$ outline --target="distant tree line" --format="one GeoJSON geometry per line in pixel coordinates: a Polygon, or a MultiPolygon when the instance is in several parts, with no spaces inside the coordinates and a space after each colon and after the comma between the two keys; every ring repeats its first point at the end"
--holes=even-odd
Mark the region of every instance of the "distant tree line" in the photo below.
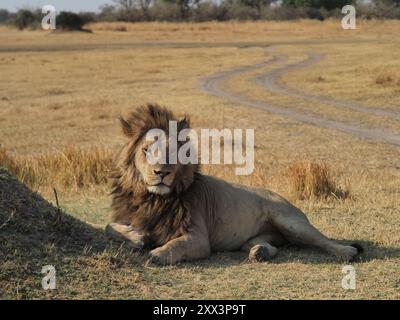
{"type": "MultiPolygon", "coordinates": [[[[60,12],[57,17],[57,28],[67,30],[81,30],[86,23],[100,21],[122,21],[129,22],[152,21],[191,21],[195,22],[210,21],[245,20],[289,20],[306,18],[323,20],[330,17],[342,17],[341,9],[344,5],[351,4],[357,7],[357,16],[363,18],[400,19],[400,0],[373,0],[369,1],[357,0],[222,0],[217,3],[209,0],[113,0],[114,4],[101,6],[99,13],[87,12],[76,13],[68,12],[60,12]]],[[[0,9],[0,23],[13,25],[19,29],[29,28],[34,29],[40,27],[43,16],[40,9],[34,10],[21,9],[14,14],[4,9],[0,9]]]]}
{"type": "MultiPolygon", "coordinates": [[[[0,24],[12,25],[21,30],[26,29],[36,29],[41,27],[41,23],[44,16],[40,9],[30,10],[32,9],[19,9],[16,13],[12,13],[4,9],[0,9],[0,24]]],[[[97,16],[95,13],[86,12],[77,14],[72,12],[60,12],[57,16],[57,28],[64,30],[83,30],[83,26],[87,23],[95,21],[97,16]]]]}

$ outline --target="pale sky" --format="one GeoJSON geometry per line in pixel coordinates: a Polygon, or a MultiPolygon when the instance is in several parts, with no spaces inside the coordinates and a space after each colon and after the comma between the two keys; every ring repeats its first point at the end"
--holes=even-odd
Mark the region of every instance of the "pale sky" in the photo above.
{"type": "MultiPolygon", "coordinates": [[[[6,9],[12,12],[16,12],[19,8],[40,8],[45,5],[53,5],[57,11],[72,11],[76,12],[85,11],[99,11],[99,6],[106,4],[113,4],[112,0],[54,0],[0,0],[0,9],[6,9]]],[[[360,2],[364,2],[368,3],[372,0],[359,0],[360,2]]],[[[218,0],[213,1],[218,2],[218,0]]]]}
{"type": "Polygon", "coordinates": [[[10,10],[8,11],[14,12],[21,8],[29,7],[30,8],[40,8],[45,5],[53,5],[57,11],[72,11],[76,12],[83,11],[98,11],[100,6],[104,4],[113,4],[112,0],[55,0],[0,0],[0,8],[10,10]]]}

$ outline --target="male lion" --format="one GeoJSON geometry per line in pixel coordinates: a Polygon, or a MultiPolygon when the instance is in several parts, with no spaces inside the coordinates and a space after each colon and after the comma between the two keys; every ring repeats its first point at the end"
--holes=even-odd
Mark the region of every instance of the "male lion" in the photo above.
{"type": "Polygon", "coordinates": [[[112,176],[113,183],[112,198],[113,222],[106,227],[107,233],[114,238],[126,241],[135,249],[151,248],[150,261],[159,264],[174,264],[180,261],[204,258],[214,251],[225,251],[242,250],[249,253],[250,260],[259,261],[269,260],[277,254],[277,247],[290,243],[318,246],[341,260],[347,261],[353,259],[358,253],[357,247],[341,245],[329,239],[312,226],[304,214],[286,200],[271,191],[232,185],[222,180],[201,174],[196,164],[167,164],[150,164],[146,157],[150,142],[146,141],[145,136],[150,129],[158,128],[168,133],[169,121],[173,120],[177,121],[177,132],[190,127],[188,118],[177,120],[171,112],[157,105],[148,104],[132,113],[128,119],[121,118],[122,129],[128,140],[118,157],[112,176]]]}

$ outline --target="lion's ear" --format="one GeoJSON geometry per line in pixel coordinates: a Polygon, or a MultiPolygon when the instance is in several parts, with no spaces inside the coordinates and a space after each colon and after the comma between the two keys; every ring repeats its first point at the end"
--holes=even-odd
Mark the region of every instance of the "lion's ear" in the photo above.
{"type": "Polygon", "coordinates": [[[127,121],[121,116],[119,118],[124,135],[128,137],[132,137],[133,136],[133,132],[131,124],[127,121]]]}
{"type": "Polygon", "coordinates": [[[181,119],[178,123],[178,129],[179,131],[183,129],[187,129],[190,128],[190,120],[189,116],[185,115],[184,118],[181,119]]]}

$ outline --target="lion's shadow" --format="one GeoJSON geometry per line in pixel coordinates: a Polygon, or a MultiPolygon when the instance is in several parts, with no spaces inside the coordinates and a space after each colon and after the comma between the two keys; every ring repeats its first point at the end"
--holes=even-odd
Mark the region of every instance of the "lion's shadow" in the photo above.
{"type": "MultiPolygon", "coordinates": [[[[0,167],[0,240],[1,246],[0,259],[21,266],[28,266],[27,268],[33,270],[40,270],[41,266],[49,264],[57,266],[65,264],[65,260],[73,257],[78,258],[84,256],[93,256],[104,253],[105,251],[118,250],[121,244],[114,243],[108,239],[103,229],[98,228],[79,220],[66,212],[55,206],[33,191],[14,177],[6,170],[0,167]]],[[[122,248],[120,251],[129,251],[122,248]]]]}
{"type": "MultiPolygon", "coordinates": [[[[338,261],[330,255],[317,248],[307,247],[302,247],[295,245],[287,245],[287,246],[279,248],[278,254],[270,261],[264,263],[281,264],[291,262],[299,262],[307,264],[321,264],[332,263],[341,264],[342,262],[338,261]]],[[[362,240],[348,241],[337,241],[342,244],[349,245],[356,243],[362,247],[363,252],[359,254],[353,262],[354,263],[362,263],[374,260],[380,260],[394,258],[400,258],[400,248],[377,245],[371,241],[362,240]]],[[[221,252],[212,254],[209,258],[202,260],[191,262],[187,262],[181,265],[185,265],[224,266],[232,266],[242,264],[249,263],[247,254],[239,251],[233,252],[221,252]]]]}

